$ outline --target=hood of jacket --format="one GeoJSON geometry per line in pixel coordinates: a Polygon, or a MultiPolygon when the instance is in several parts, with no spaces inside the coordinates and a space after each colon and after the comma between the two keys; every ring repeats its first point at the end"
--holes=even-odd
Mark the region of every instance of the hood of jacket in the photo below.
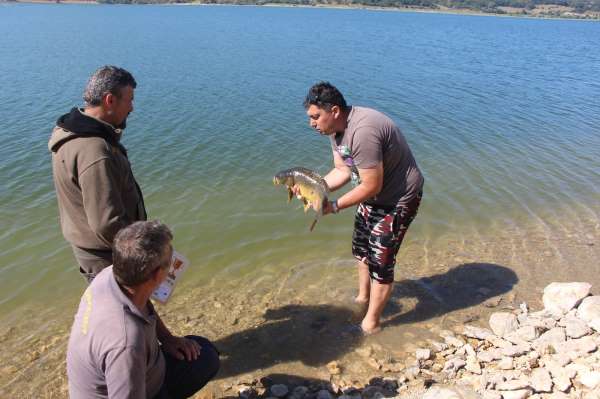
{"type": "Polygon", "coordinates": [[[87,115],[80,109],[75,107],[68,113],[63,115],[58,119],[49,141],[48,147],[51,152],[57,152],[63,144],[72,139],[80,137],[99,137],[105,139],[108,143],[117,147],[127,156],[127,152],[120,142],[122,130],[114,128],[112,125],[87,115]]]}

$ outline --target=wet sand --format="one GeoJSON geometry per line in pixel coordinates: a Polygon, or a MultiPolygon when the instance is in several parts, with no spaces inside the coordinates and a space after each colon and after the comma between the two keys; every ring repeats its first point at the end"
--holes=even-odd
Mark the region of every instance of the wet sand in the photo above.
{"type": "MultiPolygon", "coordinates": [[[[169,305],[157,307],[166,322],[176,334],[197,333],[213,340],[222,353],[222,368],[218,377],[196,397],[237,397],[236,387],[241,383],[265,378],[273,382],[316,381],[362,386],[375,376],[396,376],[397,372],[384,370],[370,359],[374,358],[388,364],[404,363],[414,356],[414,350],[443,329],[453,329],[465,323],[485,325],[490,314],[499,309],[517,307],[523,301],[533,308],[541,309],[541,290],[552,281],[586,281],[593,284],[592,293],[600,293],[600,275],[596,272],[600,259],[600,227],[598,210],[588,210],[574,217],[546,221],[525,219],[522,226],[497,225],[455,238],[442,236],[433,243],[410,236],[401,251],[392,298],[385,311],[384,330],[379,334],[365,338],[353,332],[351,300],[355,292],[356,272],[352,258],[326,260],[323,265],[299,266],[277,271],[260,269],[235,280],[218,277],[200,287],[182,283],[169,305]],[[342,374],[332,376],[326,366],[330,361],[338,361],[342,374]],[[361,354],[367,346],[373,353],[369,358],[361,354]]],[[[66,397],[65,353],[71,321],[79,298],[69,298],[55,304],[31,303],[1,320],[0,339],[3,349],[0,360],[0,397],[66,397]]]]}

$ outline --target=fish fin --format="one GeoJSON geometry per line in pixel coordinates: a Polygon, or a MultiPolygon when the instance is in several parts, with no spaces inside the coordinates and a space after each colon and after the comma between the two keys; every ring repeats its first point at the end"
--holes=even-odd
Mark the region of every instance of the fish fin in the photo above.
{"type": "Polygon", "coordinates": [[[318,221],[318,218],[315,218],[310,227],[310,231],[312,232],[315,226],[318,221]]]}
{"type": "Polygon", "coordinates": [[[306,213],[311,206],[310,202],[309,202],[305,199],[303,199],[304,205],[304,212],[306,213]]]}
{"type": "Polygon", "coordinates": [[[288,203],[291,202],[291,201],[293,197],[293,193],[292,189],[288,187],[287,189],[288,191],[288,203]]]}

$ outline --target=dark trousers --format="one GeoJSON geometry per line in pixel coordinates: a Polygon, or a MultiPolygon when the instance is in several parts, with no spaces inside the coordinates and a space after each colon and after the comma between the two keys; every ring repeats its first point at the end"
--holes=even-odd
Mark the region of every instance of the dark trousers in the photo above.
{"type": "Polygon", "coordinates": [[[81,275],[87,280],[88,284],[92,282],[96,275],[105,268],[112,265],[112,250],[104,250],[84,249],[72,245],[73,253],[78,264],[81,275]]]}
{"type": "Polygon", "coordinates": [[[219,354],[217,350],[211,342],[205,338],[197,336],[186,336],[187,338],[194,339],[201,347],[200,355],[196,360],[190,361],[177,359],[168,354],[163,352],[166,363],[166,371],[165,380],[159,393],[155,399],[172,399],[187,398],[193,395],[208,383],[217,373],[220,367],[219,354]]]}

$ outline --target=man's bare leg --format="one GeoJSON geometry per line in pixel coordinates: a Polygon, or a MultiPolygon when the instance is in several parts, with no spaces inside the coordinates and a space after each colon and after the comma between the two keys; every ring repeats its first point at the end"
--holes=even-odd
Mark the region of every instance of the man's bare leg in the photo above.
{"type": "Polygon", "coordinates": [[[361,304],[366,304],[370,301],[371,281],[368,266],[364,262],[360,261],[358,263],[358,270],[359,290],[358,294],[355,299],[355,302],[361,304]]]}
{"type": "Polygon", "coordinates": [[[365,333],[376,333],[380,328],[380,319],[384,308],[391,295],[393,283],[385,284],[373,280],[371,283],[370,297],[368,311],[361,323],[361,327],[365,333]]]}
{"type": "Polygon", "coordinates": [[[355,305],[352,318],[353,322],[358,322],[362,320],[365,316],[367,312],[369,304],[371,282],[370,284],[370,277],[368,267],[364,262],[358,261],[358,270],[359,290],[357,295],[354,299],[355,305]]]}

